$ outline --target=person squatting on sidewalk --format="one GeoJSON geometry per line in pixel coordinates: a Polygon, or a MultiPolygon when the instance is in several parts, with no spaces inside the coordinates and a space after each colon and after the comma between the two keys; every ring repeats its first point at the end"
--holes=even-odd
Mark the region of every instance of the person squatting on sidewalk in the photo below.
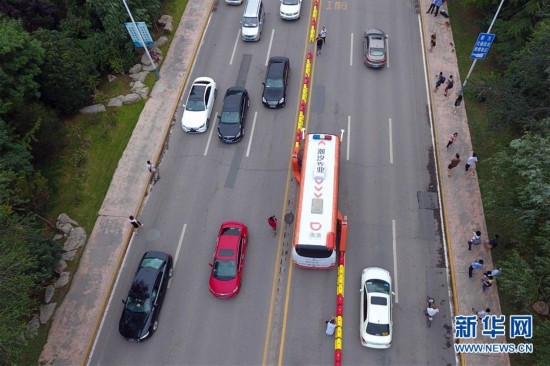
{"type": "Polygon", "coordinates": [[[450,136],[448,142],[445,149],[448,150],[449,147],[457,140],[458,136],[458,132],[455,132],[451,135],[450,136]]]}
{"type": "Polygon", "coordinates": [[[137,236],[137,229],[144,226],[141,222],[134,218],[135,217],[131,215],[129,216],[129,220],[130,224],[134,227],[134,232],[137,236]]]}
{"type": "Polygon", "coordinates": [[[436,75],[437,78],[435,86],[434,92],[436,92],[440,86],[444,83],[446,79],[443,74],[443,72],[440,72],[439,75],[436,75]]]}
{"type": "Polygon", "coordinates": [[[268,223],[272,230],[274,236],[276,235],[277,225],[277,220],[275,216],[273,215],[267,219],[268,223]]]}
{"type": "Polygon", "coordinates": [[[479,245],[481,242],[481,231],[478,230],[473,232],[473,236],[468,242],[468,250],[471,251],[472,244],[473,245],[479,245]]]}
{"type": "Polygon", "coordinates": [[[472,278],[473,274],[473,270],[479,270],[483,269],[484,265],[484,263],[483,259],[479,259],[473,262],[472,262],[469,268],[469,278],[472,278]]]}
{"type": "Polygon", "coordinates": [[[153,182],[156,183],[160,178],[159,171],[157,167],[148,160],[147,163],[147,167],[149,171],[149,172],[153,173],[153,182]]]}
{"type": "Polygon", "coordinates": [[[429,51],[431,52],[433,48],[437,47],[436,46],[436,33],[432,33],[431,38],[429,51]]]}
{"type": "Polygon", "coordinates": [[[476,311],[475,308],[472,308],[472,311],[477,315],[479,320],[481,320],[486,316],[487,316],[491,313],[491,309],[490,308],[486,308],[485,310],[476,311]]]}
{"type": "Polygon", "coordinates": [[[455,158],[453,158],[448,166],[448,171],[447,171],[449,178],[451,175],[451,169],[455,168],[460,162],[460,156],[457,152],[455,155],[455,158]]]}
{"type": "Polygon", "coordinates": [[[494,277],[490,275],[484,275],[483,279],[481,280],[482,284],[482,292],[486,292],[487,289],[492,286],[494,279],[494,277]]]}
{"type": "Polygon", "coordinates": [[[448,97],[448,90],[453,88],[454,84],[453,76],[451,75],[450,74],[448,81],[447,79],[447,84],[445,89],[444,92],[444,96],[448,97]]]}

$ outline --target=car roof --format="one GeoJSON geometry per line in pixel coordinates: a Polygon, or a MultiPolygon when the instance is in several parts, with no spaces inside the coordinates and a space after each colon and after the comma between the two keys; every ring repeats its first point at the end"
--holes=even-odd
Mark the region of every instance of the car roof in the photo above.
{"type": "Polygon", "coordinates": [[[368,322],[378,324],[390,324],[390,316],[389,312],[391,299],[389,295],[378,293],[368,294],[369,307],[368,316],[368,322]]]}
{"type": "Polygon", "coordinates": [[[239,87],[232,87],[227,90],[224,99],[223,107],[222,111],[238,111],[240,108],[240,103],[243,93],[246,92],[246,89],[239,87]]]}

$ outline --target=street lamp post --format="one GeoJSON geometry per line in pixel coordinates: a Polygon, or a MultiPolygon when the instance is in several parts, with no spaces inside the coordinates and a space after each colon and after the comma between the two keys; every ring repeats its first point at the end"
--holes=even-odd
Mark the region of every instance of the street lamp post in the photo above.
{"type": "Polygon", "coordinates": [[[126,2],[126,0],[122,0],[123,3],[127,11],[132,23],[134,26],[136,30],[137,36],[138,36],[151,63],[154,67],[154,69],[155,75],[157,80],[160,79],[160,75],[157,67],[149,52],[148,48],[140,32],[134,19],[126,2]]]}
{"type": "MultiPolygon", "coordinates": [[[[474,59],[469,71],[462,86],[460,94],[463,94],[469,78],[471,74],[472,73],[478,59],[474,59]]],[[[501,1],[497,10],[490,25],[488,31],[487,29],[487,33],[490,33],[493,26],[504,2],[504,0],[501,0],[501,1]]]]}

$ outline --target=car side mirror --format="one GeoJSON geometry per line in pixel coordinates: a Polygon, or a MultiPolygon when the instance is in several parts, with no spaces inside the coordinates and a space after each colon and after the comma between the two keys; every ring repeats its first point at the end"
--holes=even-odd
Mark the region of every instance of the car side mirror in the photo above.
{"type": "Polygon", "coordinates": [[[265,82],[262,82],[262,85],[265,86],[265,82]]]}
{"type": "Polygon", "coordinates": [[[221,115],[218,115],[217,118],[219,120],[221,120],[221,115]]]}
{"type": "Polygon", "coordinates": [[[213,264],[211,263],[208,264],[210,265],[208,266],[213,267],[213,264]]]}
{"type": "Polygon", "coordinates": [[[125,306],[126,305],[126,301],[123,299],[122,298],[122,302],[125,306]]]}
{"type": "Polygon", "coordinates": [[[182,108],[185,109],[186,107],[185,103],[184,105],[183,103],[182,108]]]}

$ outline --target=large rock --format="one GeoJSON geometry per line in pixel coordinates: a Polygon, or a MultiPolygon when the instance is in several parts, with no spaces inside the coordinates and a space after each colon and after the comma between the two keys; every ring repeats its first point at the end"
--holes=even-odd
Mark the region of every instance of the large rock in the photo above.
{"type": "Polygon", "coordinates": [[[56,303],[51,303],[44,305],[40,306],[40,312],[39,319],[41,324],[46,324],[54,313],[56,307],[56,303]]]}
{"type": "Polygon", "coordinates": [[[58,224],[60,223],[56,224],[57,229],[61,230],[65,235],[69,234],[72,231],[73,227],[72,225],[68,223],[62,224],[58,224]]]}
{"type": "Polygon", "coordinates": [[[532,306],[533,310],[539,314],[546,316],[549,315],[549,307],[548,303],[541,301],[536,301],[532,306]]]}
{"type": "Polygon", "coordinates": [[[121,95],[114,98],[111,98],[108,103],[108,107],[121,107],[123,103],[123,99],[124,97],[125,96],[121,95]]]}
{"type": "Polygon", "coordinates": [[[166,32],[171,33],[173,32],[173,27],[172,22],[165,24],[163,28],[166,32]]]}
{"type": "Polygon", "coordinates": [[[142,72],[131,74],[129,75],[131,79],[135,81],[139,80],[139,81],[143,82],[149,73],[148,71],[140,71],[142,72]]]}
{"type": "Polygon", "coordinates": [[[79,226],[79,224],[68,216],[67,214],[63,213],[61,213],[57,218],[57,223],[65,224],[68,223],[74,226],[79,226]]]}
{"type": "Polygon", "coordinates": [[[69,272],[63,272],[59,275],[61,276],[55,281],[54,285],[53,285],[55,289],[63,287],[68,284],[70,279],[69,272]]]}
{"type": "Polygon", "coordinates": [[[143,87],[136,91],[143,99],[147,99],[149,92],[149,87],[143,87]]]}
{"type": "Polygon", "coordinates": [[[67,263],[63,260],[59,260],[54,270],[54,272],[58,274],[58,275],[62,273],[67,266],[67,263]]]}
{"type": "Polygon", "coordinates": [[[79,110],[83,114],[92,114],[104,112],[106,111],[106,107],[102,104],[97,104],[93,105],[87,106],[79,110]]]}
{"type": "Polygon", "coordinates": [[[40,326],[40,321],[39,317],[35,315],[32,319],[32,320],[27,323],[27,329],[25,333],[25,337],[26,339],[30,339],[36,337],[38,334],[38,330],[40,326]]]}
{"type": "Polygon", "coordinates": [[[72,250],[74,251],[70,251],[63,253],[63,254],[61,258],[62,260],[67,261],[71,261],[75,258],[77,251],[78,250],[72,250]]]}
{"type": "Polygon", "coordinates": [[[79,248],[85,244],[87,239],[87,236],[85,230],[81,227],[76,227],[70,232],[66,241],[63,247],[64,252],[65,251],[71,251],[79,248]]]}
{"type": "Polygon", "coordinates": [[[146,71],[153,71],[157,68],[158,68],[159,63],[154,63],[156,64],[145,65],[143,66],[143,70],[146,71]]]}
{"type": "Polygon", "coordinates": [[[129,69],[129,74],[132,74],[140,72],[142,69],[142,65],[138,63],[139,64],[136,64],[132,67],[129,69]]]}
{"type": "Polygon", "coordinates": [[[172,23],[173,19],[173,17],[169,15],[163,15],[159,18],[158,23],[164,25],[168,23],[172,23]]]}
{"type": "Polygon", "coordinates": [[[50,302],[53,297],[55,290],[54,286],[53,285],[49,285],[46,287],[45,294],[45,302],[46,304],[50,303],[50,302]]]}
{"type": "Polygon", "coordinates": [[[115,82],[114,81],[118,78],[114,75],[108,74],[107,76],[108,80],[109,83],[115,82]]]}
{"type": "Polygon", "coordinates": [[[136,91],[144,87],[144,85],[141,81],[137,80],[139,81],[134,82],[132,86],[131,87],[131,91],[134,92],[138,92],[136,91]]]}
{"type": "Polygon", "coordinates": [[[125,95],[123,100],[123,104],[133,104],[141,100],[141,96],[139,94],[135,93],[131,93],[126,95],[125,95]]]}
{"type": "Polygon", "coordinates": [[[161,36],[155,41],[154,42],[155,46],[160,47],[167,43],[168,42],[168,38],[165,36],[161,36]]]}

